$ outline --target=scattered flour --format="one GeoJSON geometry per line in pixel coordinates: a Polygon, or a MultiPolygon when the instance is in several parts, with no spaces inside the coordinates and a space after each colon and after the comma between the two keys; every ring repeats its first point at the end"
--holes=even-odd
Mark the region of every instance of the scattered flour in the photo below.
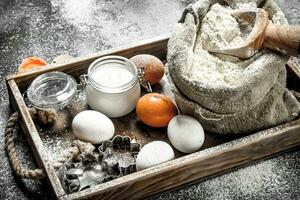
{"type": "MultiPolygon", "coordinates": [[[[242,65],[240,59],[230,56],[216,56],[208,51],[208,49],[220,49],[227,47],[237,46],[245,41],[245,33],[241,33],[240,25],[235,18],[231,16],[230,12],[232,9],[228,7],[224,7],[219,4],[214,4],[204,18],[196,40],[193,62],[189,70],[188,74],[191,79],[213,87],[236,87],[243,79],[244,71],[246,66],[242,65]]],[[[246,31],[249,32],[249,27],[246,31]]]]}

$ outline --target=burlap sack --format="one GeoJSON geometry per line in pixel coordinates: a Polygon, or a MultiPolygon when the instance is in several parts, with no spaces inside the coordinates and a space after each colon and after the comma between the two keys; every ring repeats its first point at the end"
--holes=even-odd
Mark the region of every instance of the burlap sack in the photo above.
{"type": "MultiPolygon", "coordinates": [[[[285,67],[288,57],[266,50],[262,51],[250,59],[238,62],[245,67],[245,72],[246,76],[240,77],[244,79],[235,87],[219,87],[209,86],[198,81],[194,81],[189,78],[187,72],[193,60],[195,43],[198,31],[201,25],[201,21],[208,11],[211,5],[215,3],[226,4],[232,7],[238,7],[243,6],[242,2],[250,2],[251,0],[236,1],[232,0],[219,1],[213,0],[200,0],[185,10],[170,39],[168,45],[168,54],[167,58],[170,75],[178,90],[175,96],[176,102],[182,113],[193,116],[198,119],[203,126],[205,130],[212,132],[223,134],[246,133],[274,126],[294,119],[299,115],[300,109],[300,104],[296,99],[286,88],[286,71],[285,67]]],[[[256,1],[252,0],[252,7],[261,7],[268,11],[271,20],[275,23],[279,23],[283,24],[287,23],[286,19],[280,9],[272,0],[262,1],[260,0],[256,1]]]]}

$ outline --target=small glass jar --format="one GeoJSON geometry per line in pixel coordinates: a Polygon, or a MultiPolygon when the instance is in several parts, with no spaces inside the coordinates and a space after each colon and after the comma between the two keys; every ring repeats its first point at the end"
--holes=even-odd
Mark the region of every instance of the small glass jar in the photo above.
{"type": "Polygon", "coordinates": [[[120,117],[125,115],[129,113],[134,110],[137,102],[140,97],[141,91],[139,81],[139,75],[137,67],[128,59],[120,56],[106,56],[98,59],[93,62],[89,67],[86,82],[86,88],[87,102],[90,107],[94,110],[98,111],[104,114],[109,117],[120,117]]]}
{"type": "Polygon", "coordinates": [[[70,104],[70,103],[74,98],[76,94],[77,88],[77,84],[74,78],[64,73],[60,72],[51,72],[40,75],[36,78],[30,85],[27,90],[27,96],[30,102],[34,107],[42,109],[46,108],[50,108],[58,110],[70,104]]]}
{"type": "Polygon", "coordinates": [[[37,77],[30,85],[27,90],[27,97],[29,101],[28,104],[37,108],[42,110],[45,109],[51,109],[56,110],[57,118],[49,129],[54,132],[58,132],[66,130],[70,125],[74,116],[81,111],[86,109],[87,106],[85,101],[79,98],[77,87],[77,83],[73,77],[61,72],[48,72],[37,77]]]}

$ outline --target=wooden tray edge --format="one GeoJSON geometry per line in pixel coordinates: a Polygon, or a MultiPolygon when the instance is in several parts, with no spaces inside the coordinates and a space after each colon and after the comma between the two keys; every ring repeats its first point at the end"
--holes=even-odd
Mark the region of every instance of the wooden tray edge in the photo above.
{"type": "Polygon", "coordinates": [[[226,143],[191,154],[185,156],[139,172],[125,176],[107,183],[104,183],[83,191],[67,195],[62,199],[72,199],[91,198],[100,195],[98,199],[108,199],[112,198],[123,199],[136,199],[141,198],[179,186],[186,183],[204,178],[220,172],[226,170],[260,159],[264,158],[288,149],[296,147],[300,144],[300,119],[269,129],[226,143]],[[144,193],[141,197],[139,192],[147,186],[157,185],[160,187],[155,190],[144,193]],[[120,191],[125,187],[123,196],[119,196],[120,191]],[[183,177],[178,178],[178,174],[183,177]]]}
{"type": "MultiPolygon", "coordinates": [[[[144,40],[138,43],[136,43],[132,45],[124,46],[107,50],[102,51],[85,56],[76,57],[69,62],[64,64],[53,65],[49,65],[46,67],[34,70],[35,71],[21,72],[20,72],[5,76],[7,81],[14,79],[17,80],[26,77],[30,77],[34,76],[35,77],[41,74],[51,71],[65,71],[65,70],[81,64],[82,63],[91,62],[98,58],[102,56],[114,54],[115,55],[120,55],[125,56],[138,54],[142,52],[143,50],[147,52],[154,47],[162,48],[160,47],[163,46],[167,47],[167,43],[169,39],[170,35],[171,34],[167,34],[160,36],[150,39],[144,40]],[[135,53],[138,48],[140,50],[136,53],[135,53]]],[[[156,56],[160,57],[154,50],[152,53],[153,55],[157,54],[156,56]]]]}
{"type": "Polygon", "coordinates": [[[11,102],[14,109],[19,112],[22,118],[23,123],[22,124],[22,128],[25,134],[26,139],[32,151],[36,161],[39,167],[44,169],[47,175],[48,181],[54,190],[56,196],[60,196],[65,195],[65,191],[64,191],[53,167],[43,146],[43,144],[33,121],[30,115],[26,105],[15,81],[13,79],[8,81],[7,81],[10,99],[10,103],[11,102]]]}

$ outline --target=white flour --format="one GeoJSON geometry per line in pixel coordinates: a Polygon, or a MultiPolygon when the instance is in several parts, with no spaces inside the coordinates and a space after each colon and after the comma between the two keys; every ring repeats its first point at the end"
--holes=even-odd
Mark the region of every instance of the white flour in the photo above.
{"type": "MultiPolygon", "coordinates": [[[[219,4],[214,4],[204,18],[196,40],[196,45],[195,45],[193,62],[188,74],[191,79],[213,87],[220,87],[224,86],[229,87],[234,87],[241,81],[244,71],[244,67],[239,63],[239,59],[228,56],[217,57],[203,49],[220,49],[227,47],[235,46],[244,43],[245,33],[241,33],[241,30],[239,24],[235,18],[230,15],[231,8],[224,7],[219,4]]],[[[249,28],[247,28],[245,32],[249,32],[249,28]]]]}
{"type": "Polygon", "coordinates": [[[200,33],[200,37],[202,38],[202,42],[203,48],[208,50],[211,49],[222,49],[230,47],[238,46],[244,42],[239,25],[236,19],[230,14],[231,8],[226,8],[218,4],[214,4],[204,18],[202,22],[200,33]]]}
{"type": "Polygon", "coordinates": [[[244,71],[244,68],[233,62],[223,60],[210,54],[208,51],[207,51],[200,48],[196,49],[189,75],[191,79],[201,82],[204,84],[209,85],[215,87],[217,87],[228,86],[226,87],[238,85],[239,81],[240,81],[244,71]]]}

